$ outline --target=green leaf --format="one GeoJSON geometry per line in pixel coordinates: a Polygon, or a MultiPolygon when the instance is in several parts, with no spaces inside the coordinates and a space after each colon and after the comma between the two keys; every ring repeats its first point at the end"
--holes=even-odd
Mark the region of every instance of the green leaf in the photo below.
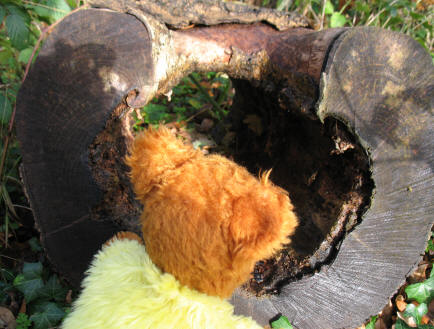
{"type": "Polygon", "coordinates": [[[28,48],[21,50],[18,57],[18,61],[22,63],[27,64],[30,58],[33,51],[33,48],[28,48]]]}
{"type": "Polygon", "coordinates": [[[194,98],[190,98],[189,97],[188,102],[194,109],[198,110],[202,108],[202,103],[196,99],[194,98]]]}
{"type": "Polygon", "coordinates": [[[150,103],[143,108],[142,113],[144,113],[146,122],[149,123],[156,124],[168,118],[167,109],[167,107],[163,105],[155,104],[150,103]]]}
{"type": "Polygon", "coordinates": [[[9,59],[13,58],[13,54],[14,55],[11,49],[4,47],[0,52],[0,64],[7,65],[9,60],[9,59]]]}
{"type": "Polygon", "coordinates": [[[19,274],[15,279],[13,283],[16,288],[23,293],[25,298],[28,303],[34,300],[40,296],[40,292],[44,285],[42,279],[40,278],[36,278],[32,279],[26,278],[24,274],[19,274]]]}
{"type": "Polygon", "coordinates": [[[28,24],[30,19],[27,13],[20,8],[16,6],[12,5],[8,5],[7,8],[9,12],[6,18],[6,26],[8,34],[13,46],[20,50],[24,48],[28,41],[29,35],[29,31],[28,24]]]}
{"type": "Polygon", "coordinates": [[[41,277],[43,269],[42,265],[39,261],[38,263],[24,263],[23,269],[23,273],[17,276],[13,282],[14,286],[20,291],[24,294],[25,298],[28,303],[40,297],[41,291],[44,285],[43,281],[41,277]]]}
{"type": "Polygon", "coordinates": [[[41,290],[40,295],[42,298],[46,298],[52,300],[60,301],[64,301],[66,294],[67,291],[60,284],[56,275],[52,275],[49,279],[45,285],[41,290]]]}
{"type": "Polygon", "coordinates": [[[433,240],[429,240],[428,243],[426,250],[426,252],[434,251],[434,244],[433,240]]]}
{"type": "Polygon", "coordinates": [[[412,284],[406,287],[405,289],[408,299],[412,300],[416,300],[418,303],[422,303],[426,302],[427,303],[432,299],[434,298],[434,278],[432,275],[433,271],[431,271],[431,275],[429,279],[425,280],[424,282],[412,284]]]}
{"type": "Polygon", "coordinates": [[[77,8],[77,1],[75,0],[67,0],[67,2],[70,8],[73,9],[77,8]]]}
{"type": "Polygon", "coordinates": [[[65,0],[45,0],[38,4],[34,4],[30,5],[33,9],[39,16],[44,17],[48,19],[52,22],[56,21],[63,17],[71,11],[71,8],[65,0]]]}
{"type": "Polygon", "coordinates": [[[25,313],[19,313],[16,319],[16,329],[27,329],[31,326],[32,322],[25,313]]]}
{"type": "Polygon", "coordinates": [[[378,317],[379,316],[372,316],[369,323],[367,324],[365,328],[368,329],[375,329],[375,324],[378,317]]]}
{"type": "Polygon", "coordinates": [[[42,311],[34,314],[29,319],[34,322],[34,329],[44,329],[51,328],[55,326],[62,320],[65,315],[64,311],[54,303],[47,303],[42,307],[42,311]]]}
{"type": "Polygon", "coordinates": [[[408,304],[404,312],[404,316],[408,317],[412,317],[414,318],[416,323],[419,325],[423,315],[427,314],[428,310],[427,304],[423,303],[422,303],[418,306],[417,306],[413,304],[408,304]]]}
{"type": "MultiPolygon", "coordinates": [[[[432,238],[433,232],[430,232],[430,233],[427,246],[425,252],[427,252],[427,253],[431,251],[434,251],[434,242],[432,238]]],[[[434,271],[431,271],[431,275],[433,272],[434,271]]]]}
{"type": "Polygon", "coordinates": [[[332,1],[327,0],[325,4],[325,6],[324,11],[325,9],[325,14],[327,14],[332,15],[334,12],[334,7],[332,3],[330,2],[332,1]]]}
{"type": "MultiPolygon", "coordinates": [[[[409,326],[403,320],[398,318],[395,325],[395,329],[416,329],[414,328],[409,326]]],[[[415,328],[417,329],[433,329],[433,327],[431,325],[427,324],[425,325],[419,325],[415,328]]]]}
{"type": "Polygon", "coordinates": [[[275,321],[271,322],[271,325],[273,329],[293,329],[293,327],[288,319],[284,316],[280,316],[280,318],[275,321]]]}
{"type": "Polygon", "coordinates": [[[338,27],[342,27],[346,24],[347,20],[344,15],[341,14],[337,12],[334,12],[331,17],[330,20],[330,27],[333,28],[338,27]]]}
{"type": "Polygon", "coordinates": [[[395,329],[413,329],[407,325],[404,321],[398,318],[395,325],[395,329]]]}
{"type": "Polygon", "coordinates": [[[41,278],[41,276],[43,271],[43,267],[41,263],[39,262],[35,263],[24,263],[23,268],[23,273],[26,278],[29,279],[41,278]]]}
{"type": "Polygon", "coordinates": [[[32,251],[34,252],[38,252],[42,251],[42,248],[37,238],[36,237],[32,237],[29,241],[28,239],[29,246],[30,246],[32,251]]]}
{"type": "Polygon", "coordinates": [[[12,106],[8,98],[4,93],[0,93],[0,122],[3,124],[7,124],[9,121],[11,117],[12,111],[12,106]]]}

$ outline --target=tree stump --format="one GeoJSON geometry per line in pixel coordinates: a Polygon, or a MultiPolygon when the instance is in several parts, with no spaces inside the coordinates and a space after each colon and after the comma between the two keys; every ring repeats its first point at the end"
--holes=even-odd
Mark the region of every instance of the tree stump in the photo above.
{"type": "Polygon", "coordinates": [[[402,34],[371,28],[333,29],[317,32],[308,28],[303,18],[296,15],[214,1],[93,1],[90,5],[64,18],[48,37],[17,97],[17,131],[23,155],[22,176],[47,255],[59,272],[78,286],[92,257],[105,241],[120,229],[139,232],[138,221],[140,207],[134,199],[123,158],[132,137],[129,127],[131,109],[143,106],[156,95],[168,92],[183,77],[193,71],[225,71],[234,81],[236,95],[233,112],[229,117],[234,131],[245,131],[239,141],[247,147],[233,157],[253,171],[261,167],[273,167],[273,180],[290,192],[302,222],[294,238],[294,246],[288,252],[295,261],[287,276],[276,278],[268,296],[259,298],[244,289],[237,290],[231,299],[237,312],[250,315],[263,325],[278,313],[284,313],[297,328],[345,328],[358,326],[371,315],[379,312],[417,264],[424,250],[434,214],[433,188],[433,91],[434,71],[430,57],[417,42],[402,34]],[[253,135],[244,122],[242,115],[257,115],[263,120],[264,133],[253,135]]]}

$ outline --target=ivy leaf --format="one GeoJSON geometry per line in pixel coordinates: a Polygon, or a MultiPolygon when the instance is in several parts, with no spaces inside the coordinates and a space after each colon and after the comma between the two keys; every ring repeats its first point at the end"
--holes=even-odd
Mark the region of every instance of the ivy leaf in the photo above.
{"type": "Polygon", "coordinates": [[[47,282],[41,292],[40,296],[51,300],[52,299],[56,301],[62,301],[65,299],[66,293],[66,289],[63,288],[60,284],[56,275],[52,275],[47,282]]]}
{"type": "Polygon", "coordinates": [[[429,240],[428,243],[426,250],[426,252],[434,251],[434,242],[433,240],[429,240]]]}
{"type": "Polygon", "coordinates": [[[379,316],[372,316],[370,322],[367,324],[365,328],[368,329],[375,329],[375,324],[378,317],[379,316]]]}
{"type": "Polygon", "coordinates": [[[426,304],[422,303],[418,306],[417,306],[413,304],[408,304],[404,312],[404,316],[409,317],[413,317],[418,325],[419,325],[423,316],[428,313],[428,308],[426,304]]]}
{"type": "Polygon", "coordinates": [[[293,327],[288,319],[284,316],[279,316],[281,317],[271,323],[271,327],[274,329],[293,329],[293,327]]]}
{"type": "Polygon", "coordinates": [[[30,302],[34,300],[39,297],[41,288],[44,286],[43,282],[41,278],[27,279],[23,274],[19,274],[14,280],[13,283],[16,288],[23,293],[25,298],[27,302],[30,302]]]}
{"type": "Polygon", "coordinates": [[[41,277],[43,268],[42,269],[42,264],[38,262],[39,263],[24,263],[23,269],[23,273],[18,275],[13,281],[13,285],[20,291],[24,294],[25,298],[28,303],[34,300],[40,296],[40,292],[44,285],[43,281],[41,277]]]}
{"type": "Polygon", "coordinates": [[[43,329],[55,327],[63,318],[65,316],[65,312],[59,307],[54,303],[46,303],[41,307],[41,311],[33,314],[29,319],[34,322],[34,329],[43,329]]]}
{"type": "Polygon", "coordinates": [[[35,252],[39,252],[43,250],[37,238],[36,237],[32,237],[32,238],[28,240],[28,243],[31,248],[32,251],[35,252]]]}
{"type": "Polygon", "coordinates": [[[24,276],[28,279],[39,278],[41,278],[43,270],[43,267],[41,263],[39,262],[35,263],[24,263],[23,268],[23,272],[24,276]]]}
{"type": "MultiPolygon", "coordinates": [[[[395,325],[395,329],[414,329],[414,328],[407,325],[403,320],[398,318],[395,325]]],[[[423,324],[425,325],[419,325],[418,324],[417,329],[432,329],[432,326],[428,324],[423,324]]]]}
{"type": "Polygon", "coordinates": [[[6,18],[6,22],[5,22],[8,34],[13,46],[20,50],[24,48],[28,42],[29,34],[29,29],[28,24],[30,19],[27,13],[20,8],[16,6],[12,5],[8,5],[7,8],[9,12],[6,18]]]}
{"type": "Polygon", "coordinates": [[[413,329],[407,325],[403,320],[399,319],[398,318],[395,325],[395,329],[413,329]]]}
{"type": "Polygon", "coordinates": [[[405,289],[408,299],[412,300],[416,300],[419,303],[429,302],[430,300],[434,298],[434,276],[432,275],[434,271],[431,271],[431,275],[429,279],[425,280],[424,282],[412,284],[406,287],[405,289]]]}
{"type": "Polygon", "coordinates": [[[3,124],[7,124],[9,121],[11,117],[12,111],[12,106],[8,98],[4,93],[0,93],[0,122],[3,124]]]}
{"type": "Polygon", "coordinates": [[[346,24],[347,20],[344,15],[343,15],[338,12],[334,12],[331,17],[330,20],[330,27],[333,28],[338,27],[342,27],[346,24]]]}

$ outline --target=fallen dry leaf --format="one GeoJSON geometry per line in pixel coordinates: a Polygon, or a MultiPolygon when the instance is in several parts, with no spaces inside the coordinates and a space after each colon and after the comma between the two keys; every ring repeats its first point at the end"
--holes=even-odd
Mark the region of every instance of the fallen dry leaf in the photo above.
{"type": "Polygon", "coordinates": [[[428,278],[426,276],[426,271],[428,267],[431,264],[425,263],[423,263],[418,266],[418,267],[409,277],[409,283],[411,284],[421,282],[428,278]]]}
{"type": "Polygon", "coordinates": [[[26,301],[24,298],[23,300],[20,307],[19,312],[20,313],[26,313],[27,307],[26,301]]]}
{"type": "Polygon", "coordinates": [[[385,320],[380,317],[381,318],[378,318],[375,324],[375,329],[388,329],[388,327],[385,321],[385,320]]]}
{"type": "Polygon", "coordinates": [[[0,326],[1,328],[10,329],[15,329],[16,327],[16,323],[15,318],[12,312],[8,309],[4,307],[0,307],[0,326]]]}
{"type": "Polygon", "coordinates": [[[198,129],[200,132],[205,133],[209,132],[214,125],[214,121],[210,119],[206,118],[204,118],[201,123],[198,129]]]}
{"type": "Polygon", "coordinates": [[[405,299],[402,295],[398,295],[395,300],[396,304],[397,307],[400,312],[404,312],[406,308],[407,304],[405,301],[405,299]]]}
{"type": "Polygon", "coordinates": [[[65,298],[65,301],[67,304],[71,304],[72,302],[72,290],[68,290],[67,294],[65,298]]]}
{"type": "Polygon", "coordinates": [[[428,315],[424,315],[421,320],[421,324],[428,324],[430,321],[430,317],[428,315]]]}

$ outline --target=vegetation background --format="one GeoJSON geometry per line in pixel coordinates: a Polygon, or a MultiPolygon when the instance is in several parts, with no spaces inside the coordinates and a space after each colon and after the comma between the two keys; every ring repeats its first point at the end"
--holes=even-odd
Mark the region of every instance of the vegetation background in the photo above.
{"type": "MultiPolygon", "coordinates": [[[[14,122],[15,105],[17,93],[45,38],[60,19],[80,6],[84,1],[68,0],[0,0],[0,328],[37,329],[55,328],[68,312],[75,293],[67,284],[52,271],[39,242],[39,234],[35,229],[31,210],[28,205],[19,175],[20,149],[15,137],[14,122]]],[[[312,27],[317,30],[334,27],[363,25],[376,26],[408,34],[416,40],[430,53],[434,61],[433,42],[434,0],[376,0],[370,1],[350,0],[245,0],[241,2],[282,10],[296,11],[309,18],[312,27]]],[[[207,122],[201,121],[201,129],[206,132],[208,126],[223,118],[229,110],[233,95],[233,90],[229,79],[225,74],[210,72],[201,74],[195,73],[185,78],[174,90],[171,103],[165,97],[157,99],[136,113],[137,123],[135,128],[139,130],[145,124],[156,124],[160,122],[171,122],[186,129],[193,129],[195,118],[205,111],[211,114],[207,122]]],[[[433,237],[428,242],[424,258],[416,271],[380,315],[376,315],[366,324],[366,328],[387,328],[393,326],[397,329],[410,327],[433,328],[434,300],[434,272],[432,268],[434,250],[433,237]]],[[[199,147],[207,147],[213,142],[203,137],[197,141],[199,147]]]]}

